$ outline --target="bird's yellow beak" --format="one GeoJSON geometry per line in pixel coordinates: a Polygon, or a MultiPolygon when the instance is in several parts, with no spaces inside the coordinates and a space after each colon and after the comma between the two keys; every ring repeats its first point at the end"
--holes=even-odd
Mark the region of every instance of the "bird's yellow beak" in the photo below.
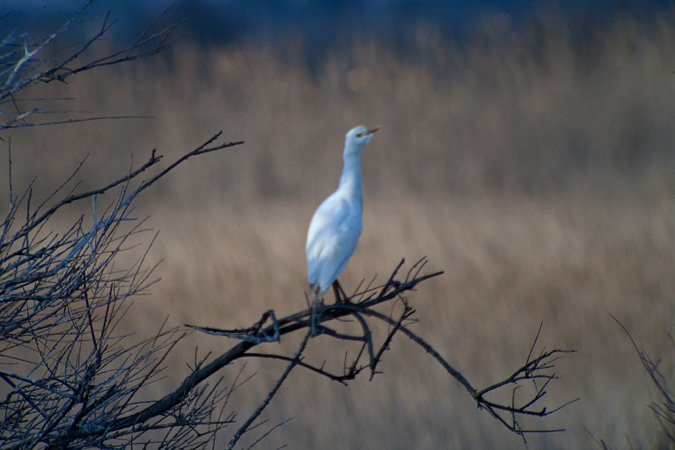
{"type": "Polygon", "coordinates": [[[376,127],[368,130],[357,135],[357,137],[364,137],[372,134],[379,130],[381,127],[382,126],[378,126],[376,127]]]}

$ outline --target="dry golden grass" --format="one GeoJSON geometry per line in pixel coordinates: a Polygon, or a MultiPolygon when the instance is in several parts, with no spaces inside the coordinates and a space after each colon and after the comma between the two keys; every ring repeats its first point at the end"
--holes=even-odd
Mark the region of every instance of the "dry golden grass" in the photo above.
{"type": "MultiPolygon", "coordinates": [[[[542,321],[541,345],[579,350],[559,363],[560,380],[550,389],[551,403],[582,399],[539,425],[567,429],[565,433],[528,438],[532,448],[588,448],[596,445],[584,427],[613,448],[654,447],[659,429],[646,404],[657,398],[631,346],[609,314],[616,316],[651,355],[672,356],[667,339],[675,318],[675,190],[672,148],[675,138],[675,27],[670,16],[648,30],[628,19],[594,36],[583,54],[575,49],[564,24],[544,18],[531,30],[459,47],[420,33],[414,54],[402,54],[370,40],[330,54],[313,75],[302,63],[302,53],[279,54],[255,46],[207,51],[182,46],[163,59],[79,78],[56,95],[77,97],[67,107],[105,114],[150,114],[155,119],[104,122],[13,132],[15,184],[38,175],[37,191],[50,189],[89,152],[83,186],[111,179],[126,169],[131,152],[138,165],[154,147],[169,158],[197,145],[221,128],[230,140],[244,139],[247,145],[189,163],[139,205],[139,214],[150,213],[150,224],[162,232],[150,253],[162,281],[135,305],[126,325],[142,332],[155,330],[168,314],[170,326],[186,322],[223,327],[248,326],[270,307],[283,314],[305,307],[304,239],[311,213],[338,184],[344,132],[359,123],[384,126],[363,154],[365,193],[364,231],[358,248],[340,280],[349,289],[376,274],[383,281],[403,256],[411,262],[426,254],[433,270],[446,270],[444,277],[423,284],[414,298],[422,322],[415,328],[476,385],[495,381],[520,365],[542,321]]],[[[515,448],[521,442],[476,408],[468,395],[435,364],[402,339],[396,339],[383,367],[384,375],[345,388],[298,372],[284,387],[266,416],[272,424],[294,418],[264,442],[263,449],[288,443],[290,448],[515,448]]],[[[193,361],[193,349],[221,351],[230,343],[197,334],[188,339],[159,390],[174,384],[186,370],[178,361],[193,361]]],[[[231,405],[244,418],[281,367],[274,366],[274,373],[261,372],[231,405]]],[[[247,373],[269,367],[250,364],[247,373]]],[[[672,378],[672,365],[661,367],[672,378]]],[[[236,370],[223,374],[231,382],[236,370]]]]}

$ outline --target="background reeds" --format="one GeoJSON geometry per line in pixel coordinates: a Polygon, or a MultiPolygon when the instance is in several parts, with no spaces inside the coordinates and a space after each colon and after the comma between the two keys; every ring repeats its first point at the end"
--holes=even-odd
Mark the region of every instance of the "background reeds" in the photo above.
{"type": "MultiPolygon", "coordinates": [[[[650,354],[665,356],[661,368],[672,380],[675,307],[675,22],[672,14],[645,24],[627,17],[580,40],[564,20],[542,14],[533,26],[510,32],[488,33],[458,45],[420,27],[404,51],[370,37],[356,38],[307,66],[300,41],[290,39],[278,51],[254,45],[203,50],[184,42],[160,57],[90,74],[48,91],[50,96],[74,99],[48,101],[51,110],[67,109],[73,114],[131,114],[154,116],[147,119],[105,121],[11,131],[15,191],[37,176],[34,196],[52,191],[87,153],[81,188],[115,177],[133,161],[139,166],[154,148],[169,157],[194,147],[222,128],[227,140],[246,140],[245,145],[189,163],[146,197],[138,210],[160,234],[150,253],[161,281],[134,305],[125,322],[130,332],[153,333],[167,317],[170,325],[189,323],[230,328],[252,325],[267,308],[286,314],[305,307],[305,232],[314,209],[338,184],[344,133],[359,124],[383,126],[363,155],[365,208],[363,236],[340,280],[348,291],[377,274],[381,282],[404,256],[410,262],[426,255],[433,270],[445,270],[445,276],[425,283],[413,299],[421,320],[417,330],[469,378],[485,385],[520,366],[542,321],[541,345],[579,350],[558,363],[560,379],[550,393],[552,403],[582,398],[539,425],[568,431],[527,438],[531,448],[589,448],[602,438],[610,448],[656,448],[665,441],[648,403],[659,399],[631,345],[610,315],[615,316],[650,354]]],[[[476,408],[460,386],[399,338],[374,381],[359,380],[348,388],[296,372],[266,414],[270,426],[293,418],[264,441],[261,447],[318,448],[515,448],[521,442],[476,408]]],[[[283,366],[250,363],[244,371],[258,374],[238,392],[230,406],[245,417],[283,366]]],[[[163,383],[171,386],[184,374],[198,344],[200,354],[224,350],[229,342],[197,333],[182,343],[183,354],[175,355],[163,383]]]]}

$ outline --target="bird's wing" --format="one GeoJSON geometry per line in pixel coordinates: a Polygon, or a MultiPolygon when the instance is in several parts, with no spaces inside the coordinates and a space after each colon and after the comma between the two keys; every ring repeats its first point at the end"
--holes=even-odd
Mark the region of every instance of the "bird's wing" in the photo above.
{"type": "Polygon", "coordinates": [[[316,250],[319,245],[326,239],[327,235],[335,235],[339,233],[341,228],[349,216],[350,210],[349,203],[342,197],[333,194],[326,199],[317,209],[310,223],[308,232],[307,245],[306,249],[308,254],[316,250]]]}
{"type": "Polygon", "coordinates": [[[354,205],[338,195],[332,195],[323,202],[314,215],[310,224],[306,249],[308,269],[308,278],[310,285],[320,284],[323,293],[337,277],[344,267],[355,249],[361,230],[360,211],[354,211],[359,205],[354,205]]]}

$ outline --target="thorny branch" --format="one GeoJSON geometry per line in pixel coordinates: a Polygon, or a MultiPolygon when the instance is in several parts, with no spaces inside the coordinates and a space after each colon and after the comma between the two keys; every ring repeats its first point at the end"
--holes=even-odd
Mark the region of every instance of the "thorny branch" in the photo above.
{"type": "MultiPolygon", "coordinates": [[[[299,367],[344,384],[355,378],[366,369],[370,369],[371,378],[375,375],[386,350],[390,349],[395,336],[402,333],[428,353],[454,378],[462,384],[478,405],[510,430],[522,436],[531,433],[563,431],[558,429],[532,429],[521,427],[521,420],[527,416],[545,417],[551,415],[574,401],[549,409],[539,406],[546,394],[546,390],[557,377],[554,371],[556,360],[570,351],[542,349],[535,357],[534,352],[539,336],[539,331],[524,364],[509,376],[500,381],[480,390],[473,387],[466,377],[453,367],[428,343],[409,328],[415,313],[403,293],[414,290],[418,284],[443,273],[420,274],[428,261],[424,257],[412,266],[403,280],[396,278],[405,261],[400,262],[384,285],[359,291],[343,302],[331,305],[320,305],[318,310],[314,310],[318,333],[334,339],[360,343],[361,347],[351,361],[345,360],[343,373],[333,373],[320,366],[304,362],[302,355],[307,344],[307,335],[292,358],[281,354],[250,351],[257,346],[270,343],[272,335],[280,340],[282,336],[301,330],[310,335],[312,308],[275,320],[272,312],[266,312],[258,323],[247,329],[227,330],[188,325],[192,328],[206,333],[242,340],[238,344],[203,368],[201,372],[195,372],[173,393],[163,399],[164,407],[168,407],[191,387],[206,379],[214,372],[240,358],[276,359],[289,362],[288,370],[299,367]],[[331,328],[330,324],[349,317],[354,318],[360,333],[350,334],[331,328]],[[404,307],[397,319],[377,310],[378,306],[397,301],[404,307]],[[511,387],[511,403],[504,403],[488,399],[489,394],[501,392],[511,387]],[[533,393],[521,402],[516,402],[516,391],[527,384],[534,386],[533,393]],[[376,342],[374,330],[378,322],[386,324],[389,329],[381,342],[376,342]],[[273,323],[262,327],[271,317],[273,323]],[[367,355],[367,361],[362,361],[363,355],[367,355]]],[[[278,389],[279,379],[269,394],[273,395],[278,389]]],[[[233,437],[237,439],[247,431],[243,426],[242,433],[233,437]]],[[[145,412],[141,411],[136,418],[141,418],[145,412]]],[[[160,405],[155,403],[148,411],[160,405]]],[[[231,440],[229,449],[235,444],[231,440]]]]}
{"type": "MultiPolygon", "coordinates": [[[[75,173],[45,201],[32,209],[30,188],[21,196],[14,194],[10,174],[9,208],[0,237],[0,411],[0,447],[10,449],[45,448],[53,449],[120,448],[137,443],[155,448],[202,448],[222,428],[232,422],[233,416],[220,414],[212,418],[218,408],[224,408],[228,394],[219,381],[197,385],[170,407],[127,426],[113,426],[149,405],[142,392],[161,375],[168,354],[187,333],[178,329],[160,329],[153,338],[134,343],[114,330],[127,310],[126,299],[146,290],[153,282],[150,278],[154,268],[145,268],[145,253],[129,269],[119,269],[114,265],[116,257],[136,245],[130,242],[143,232],[143,223],[132,216],[134,201],[142,192],[189,158],[241,144],[237,142],[222,143],[219,133],[144,181],[138,178],[160,164],[161,158],[154,150],[146,163],[98,189],[82,193],[70,193],[60,200],[54,198],[74,178],[75,173]],[[81,217],[62,234],[46,231],[58,213],[68,204],[90,200],[92,207],[91,219],[81,217]],[[98,201],[111,195],[113,201],[102,209],[98,201]]],[[[201,369],[202,361],[195,365],[195,370],[201,369]]]]}

